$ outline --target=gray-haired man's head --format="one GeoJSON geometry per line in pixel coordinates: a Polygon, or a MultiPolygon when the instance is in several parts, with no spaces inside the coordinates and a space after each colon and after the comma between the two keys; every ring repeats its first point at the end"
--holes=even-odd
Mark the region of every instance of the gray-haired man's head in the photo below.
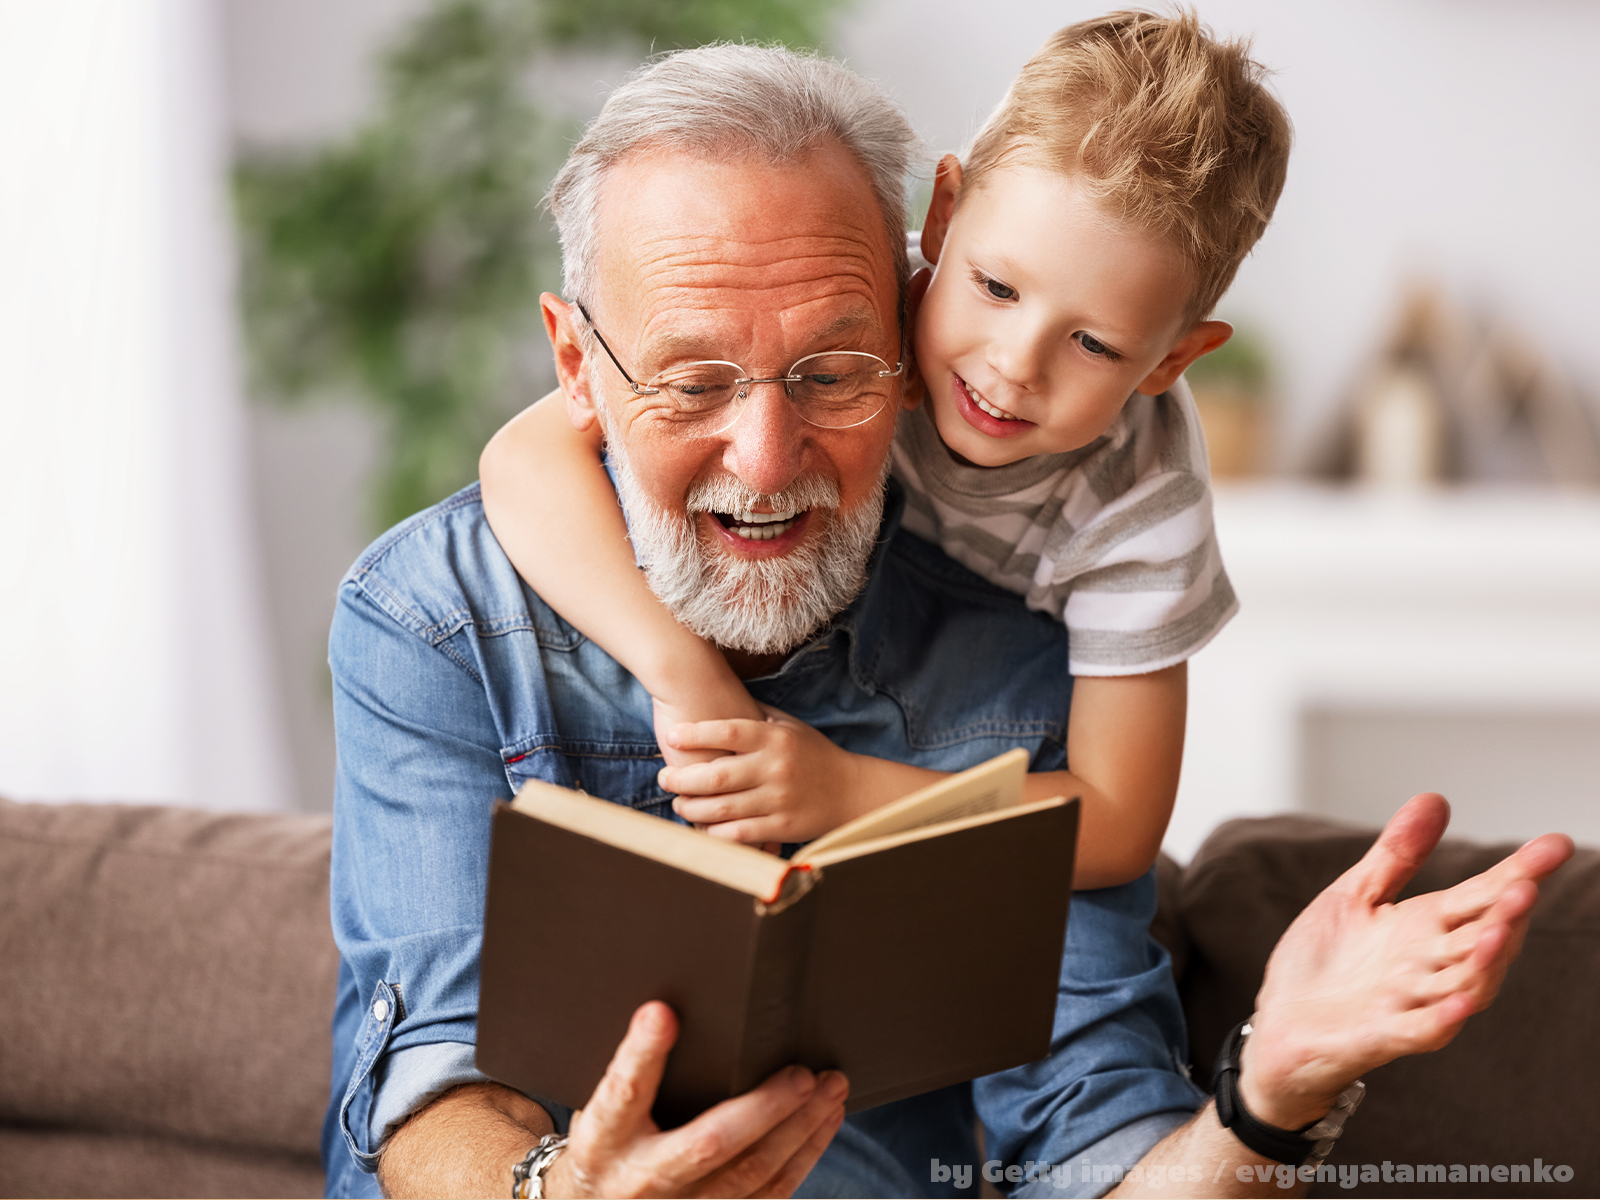
{"type": "MultiPolygon", "coordinates": [[[[674,54],[644,69],[614,93],[555,181],[549,197],[562,238],[567,298],[543,300],[558,371],[575,424],[602,423],[641,559],[657,592],[687,625],[727,648],[764,656],[791,648],[849,602],[861,585],[880,518],[888,445],[903,396],[901,303],[906,282],[903,183],[917,141],[901,113],[878,89],[834,62],[767,48],[720,46],[674,54]],[[824,354],[870,363],[874,399],[847,428],[783,380],[793,364],[824,354]],[[735,364],[752,381],[710,419],[696,413],[688,393],[654,386],[686,364],[708,360],[735,364]]],[[[837,373],[814,377],[833,386],[837,373]]]]}

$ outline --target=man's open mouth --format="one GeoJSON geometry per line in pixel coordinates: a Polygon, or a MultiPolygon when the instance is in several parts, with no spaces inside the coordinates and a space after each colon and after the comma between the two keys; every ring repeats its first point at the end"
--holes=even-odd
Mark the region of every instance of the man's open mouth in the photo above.
{"type": "Polygon", "coordinates": [[[743,512],[735,514],[719,513],[712,514],[722,525],[736,535],[747,540],[772,540],[792,529],[803,512],[789,511],[766,513],[743,512]]]}

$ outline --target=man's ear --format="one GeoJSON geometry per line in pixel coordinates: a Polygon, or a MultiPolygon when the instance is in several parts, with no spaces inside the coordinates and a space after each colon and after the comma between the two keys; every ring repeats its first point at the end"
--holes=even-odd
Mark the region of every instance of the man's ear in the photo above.
{"type": "Polygon", "coordinates": [[[946,154],[940,160],[936,169],[933,192],[921,234],[921,248],[923,256],[930,263],[937,265],[953,215],[962,180],[962,166],[954,154],[946,154]]]}
{"type": "Polygon", "coordinates": [[[559,387],[565,398],[569,420],[579,432],[587,431],[598,419],[596,399],[589,394],[587,374],[584,370],[585,356],[583,341],[574,325],[577,308],[551,293],[541,293],[540,300],[542,316],[552,348],[559,387]]]}
{"type": "Polygon", "coordinates": [[[1190,365],[1200,357],[1217,349],[1227,342],[1233,333],[1233,327],[1224,321],[1210,320],[1197,324],[1173,346],[1157,366],[1136,388],[1139,393],[1154,396],[1165,392],[1190,365]]]}

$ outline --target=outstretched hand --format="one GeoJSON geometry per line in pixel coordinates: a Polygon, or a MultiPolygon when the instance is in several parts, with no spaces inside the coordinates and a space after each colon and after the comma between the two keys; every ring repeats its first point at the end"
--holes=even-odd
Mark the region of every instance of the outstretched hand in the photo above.
{"type": "Polygon", "coordinates": [[[847,1082],[836,1070],[815,1075],[801,1066],[785,1068],[749,1092],[719,1104],[683,1126],[663,1133],[649,1116],[678,1027],[675,1016],[665,1004],[653,1002],[640,1007],[588,1105],[573,1117],[568,1145],[544,1177],[547,1196],[672,1196],[785,1197],[799,1186],[828,1145],[843,1119],[847,1082]]]}
{"type": "Polygon", "coordinates": [[[1322,1117],[1345,1087],[1364,1073],[1401,1056],[1435,1050],[1452,1041],[1470,1015],[1489,1006],[1520,948],[1540,883],[1573,853],[1572,839],[1551,833],[1530,842],[1490,869],[1451,888],[1395,903],[1395,898],[1438,844],[1450,817],[1444,798],[1432,793],[1415,796],[1391,820],[1365,856],[1312,901],[1288,929],[1269,959],[1239,1077],[1246,1107],[1260,1119],[1283,1128],[1298,1128],[1322,1117]]]}

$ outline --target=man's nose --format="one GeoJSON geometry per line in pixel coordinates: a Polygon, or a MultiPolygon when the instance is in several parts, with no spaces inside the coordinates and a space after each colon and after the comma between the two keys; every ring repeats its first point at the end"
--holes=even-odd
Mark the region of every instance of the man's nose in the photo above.
{"type": "Polygon", "coordinates": [[[747,398],[740,403],[732,422],[722,435],[725,439],[724,466],[751,490],[768,495],[782,492],[800,473],[808,431],[813,428],[799,416],[781,383],[752,384],[747,398]]]}

